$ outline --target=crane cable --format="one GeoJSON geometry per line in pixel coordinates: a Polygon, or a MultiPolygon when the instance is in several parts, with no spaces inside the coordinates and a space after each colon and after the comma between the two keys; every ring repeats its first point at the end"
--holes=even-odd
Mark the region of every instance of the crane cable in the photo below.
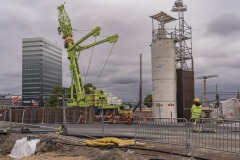
{"type": "MultiPolygon", "coordinates": [[[[77,59],[79,59],[80,56],[80,61],[81,61],[81,67],[83,72],[83,75],[85,75],[85,69],[84,69],[83,61],[80,52],[78,53],[78,56],[77,59]]],[[[72,36],[75,39],[76,39],[75,36],[72,34],[72,36]]],[[[75,29],[72,29],[77,32],[75,29]]],[[[72,78],[73,78],[73,75],[72,75],[72,78]]],[[[78,66],[79,67],[79,66],[78,66]]],[[[80,68],[79,69],[80,69],[80,68]]]]}
{"type": "MultiPolygon", "coordinates": [[[[107,58],[101,71],[99,75],[94,84],[98,84],[97,83],[101,76],[103,71],[110,56],[111,55],[116,42],[114,42],[114,43],[107,58]]],[[[86,74],[84,73],[85,77],[84,82],[85,84],[86,82],[86,80],[89,70],[92,59],[92,57],[94,50],[95,46],[93,46],[92,52],[90,58],[88,68],[86,74]]],[[[78,57],[79,59],[79,55],[81,60],[82,66],[83,67],[83,66],[82,59],[79,51],[78,57]]],[[[81,33],[80,31],[75,29],[74,31],[81,33]]],[[[94,43],[95,42],[96,42],[97,37],[96,35],[94,43]]],[[[84,71],[84,69],[85,68],[83,68],[83,73],[84,71]]],[[[103,37],[105,36],[101,36],[99,37],[103,37]]],[[[82,34],[84,34],[83,32],[82,34]]]]}
{"type": "Polygon", "coordinates": [[[94,84],[96,85],[101,76],[101,75],[103,71],[110,56],[111,55],[116,42],[114,42],[114,43],[107,58],[101,71],[99,75],[94,84]]]}
{"type": "MultiPolygon", "coordinates": [[[[84,84],[86,84],[86,79],[88,75],[89,70],[92,59],[93,54],[95,46],[93,46],[92,51],[89,62],[87,70],[85,77],[84,84]]],[[[97,35],[95,38],[94,44],[95,43],[97,39],[97,35]]]]}
{"type": "MultiPolygon", "coordinates": [[[[81,65],[83,69],[83,75],[85,75],[84,84],[86,83],[86,80],[90,66],[90,64],[91,62],[94,49],[94,47],[93,47],[91,55],[89,62],[89,63],[86,74],[85,73],[84,67],[82,59],[80,52],[78,54],[78,60],[80,56],[81,64],[81,65]]],[[[80,31],[89,31],[92,29],[88,30],[81,30],[73,29],[74,31],[85,35],[87,34],[80,31]]],[[[96,42],[97,37],[96,35],[94,43],[96,42]]]]}
{"type": "Polygon", "coordinates": [[[80,56],[81,64],[81,68],[84,68],[82,69],[83,71],[83,75],[85,75],[85,71],[82,59],[81,54],[80,56]]]}

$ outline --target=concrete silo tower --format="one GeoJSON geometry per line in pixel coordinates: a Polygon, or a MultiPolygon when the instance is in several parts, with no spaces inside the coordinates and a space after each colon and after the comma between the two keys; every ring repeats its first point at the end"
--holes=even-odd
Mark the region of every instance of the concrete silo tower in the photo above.
{"type": "Polygon", "coordinates": [[[177,102],[176,98],[177,92],[177,83],[176,66],[175,62],[176,58],[175,39],[175,34],[174,30],[172,31],[165,28],[165,24],[177,20],[163,12],[158,13],[158,14],[151,16],[153,22],[152,39],[151,49],[152,65],[152,79],[153,89],[152,93],[153,103],[153,116],[163,118],[177,118],[177,102]],[[154,29],[154,22],[158,24],[156,29],[154,29]]]}

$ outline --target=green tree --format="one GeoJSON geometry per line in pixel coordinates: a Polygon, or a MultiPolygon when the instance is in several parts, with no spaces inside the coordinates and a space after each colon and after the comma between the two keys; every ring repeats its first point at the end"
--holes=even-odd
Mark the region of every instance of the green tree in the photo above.
{"type": "Polygon", "coordinates": [[[65,94],[65,90],[64,88],[60,86],[55,86],[57,87],[54,87],[51,94],[52,94],[48,100],[47,99],[46,105],[47,107],[51,107],[62,106],[63,104],[63,99],[62,99],[63,97],[61,96],[65,94]]]}
{"type": "Polygon", "coordinates": [[[144,105],[146,105],[148,107],[152,107],[152,94],[148,94],[144,99],[144,105]]]}

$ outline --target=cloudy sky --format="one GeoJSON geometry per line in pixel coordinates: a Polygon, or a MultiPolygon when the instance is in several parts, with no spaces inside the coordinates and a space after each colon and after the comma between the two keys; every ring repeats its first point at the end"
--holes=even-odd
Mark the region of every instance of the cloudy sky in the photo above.
{"type": "MultiPolygon", "coordinates": [[[[174,3],[174,0],[50,0],[1,0],[0,13],[0,35],[2,39],[0,45],[0,93],[21,94],[22,72],[22,38],[43,37],[63,47],[63,40],[57,33],[58,21],[57,22],[58,14],[56,7],[66,1],[65,8],[71,20],[73,28],[79,31],[73,34],[76,41],[89,31],[97,26],[102,26],[101,37],[96,38],[99,40],[107,36],[118,34],[119,39],[115,46],[106,66],[100,78],[98,77],[103,66],[111,49],[112,44],[105,43],[94,48],[92,61],[86,81],[94,84],[99,89],[110,92],[126,101],[133,101],[138,100],[139,80],[139,55],[142,54],[143,60],[143,96],[150,93],[152,88],[151,71],[151,53],[150,46],[151,42],[152,20],[148,17],[162,11],[166,12],[177,19],[177,14],[170,11],[174,3]]],[[[188,24],[192,26],[193,40],[193,52],[195,73],[195,77],[216,74],[220,76],[216,78],[207,79],[207,91],[210,92],[215,90],[216,83],[219,91],[230,91],[235,92],[240,89],[239,82],[240,76],[239,72],[240,62],[240,12],[239,8],[240,4],[240,0],[233,0],[229,1],[223,0],[183,0],[189,9],[185,14],[185,19],[188,24]]],[[[67,53],[63,48],[63,87],[69,87],[71,78],[70,75],[67,53]]],[[[86,73],[92,49],[81,52],[79,61],[83,76],[86,73]]],[[[203,81],[195,79],[195,84],[196,96],[199,96],[203,91],[203,81]]],[[[91,38],[85,44],[94,42],[95,38],[91,38]]]]}

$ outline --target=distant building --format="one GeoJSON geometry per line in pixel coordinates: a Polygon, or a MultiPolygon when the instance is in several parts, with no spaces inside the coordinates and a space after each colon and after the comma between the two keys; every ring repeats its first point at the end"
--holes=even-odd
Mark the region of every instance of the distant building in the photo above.
{"type": "Polygon", "coordinates": [[[122,100],[119,98],[113,95],[109,94],[108,95],[107,103],[110,105],[115,105],[113,104],[117,105],[121,105],[122,104],[122,100]]]}
{"type": "Polygon", "coordinates": [[[45,96],[39,96],[42,95],[50,94],[55,86],[62,86],[62,49],[54,43],[51,42],[43,38],[24,38],[22,42],[22,93],[23,97],[22,98],[22,105],[30,106],[39,104],[43,106],[45,96]]]}
{"type": "Polygon", "coordinates": [[[0,110],[3,109],[9,108],[10,106],[12,107],[16,107],[21,105],[21,101],[22,97],[20,96],[12,96],[9,94],[1,94],[0,97],[0,110]]]}

